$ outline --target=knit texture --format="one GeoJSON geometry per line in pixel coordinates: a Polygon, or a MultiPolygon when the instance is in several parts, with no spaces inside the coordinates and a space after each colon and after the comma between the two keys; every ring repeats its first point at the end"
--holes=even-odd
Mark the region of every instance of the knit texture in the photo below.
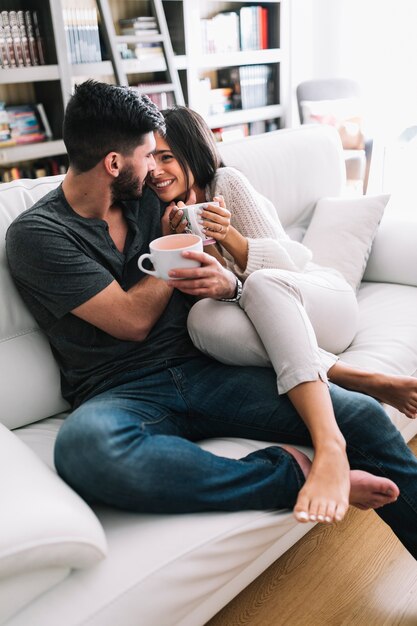
{"type": "Polygon", "coordinates": [[[219,168],[213,181],[206,189],[206,197],[209,202],[214,196],[223,195],[225,202],[225,206],[231,213],[231,225],[248,239],[248,257],[247,266],[244,271],[235,264],[230,254],[221,246],[223,255],[229,268],[244,279],[256,270],[270,268],[283,269],[298,272],[303,271],[312,257],[310,250],[300,243],[290,239],[284,230],[272,202],[256,191],[244,175],[236,169],[229,167],[219,168]]]}

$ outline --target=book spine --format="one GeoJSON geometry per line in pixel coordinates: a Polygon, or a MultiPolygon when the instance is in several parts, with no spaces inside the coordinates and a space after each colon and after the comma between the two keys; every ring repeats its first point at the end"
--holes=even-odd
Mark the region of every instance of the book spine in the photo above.
{"type": "Polygon", "coordinates": [[[95,54],[95,61],[99,62],[102,61],[102,56],[100,42],[99,30],[97,10],[96,5],[91,10],[92,33],[93,32],[92,38],[94,46],[95,54]]]}
{"type": "Polygon", "coordinates": [[[30,11],[25,11],[24,13],[26,29],[28,41],[31,64],[34,66],[38,66],[40,63],[37,45],[36,46],[36,41],[33,24],[32,15],[30,11]]]}
{"type": "Polygon", "coordinates": [[[3,17],[0,12],[0,64],[2,68],[6,68],[10,67],[10,60],[8,50],[3,22],[3,17]]]}
{"type": "Polygon", "coordinates": [[[13,44],[14,55],[16,60],[16,67],[22,67],[25,65],[24,60],[21,39],[20,31],[18,23],[17,15],[16,11],[9,11],[9,20],[11,33],[13,44]]]}
{"type": "Polygon", "coordinates": [[[25,23],[24,15],[24,11],[17,11],[17,19],[20,35],[22,50],[24,65],[27,66],[31,66],[31,58],[30,54],[28,38],[25,23]]]}
{"type": "Polygon", "coordinates": [[[36,106],[37,111],[41,122],[41,126],[42,126],[47,140],[51,140],[53,137],[52,131],[43,105],[42,103],[37,103],[36,106]]]}
{"type": "Polygon", "coordinates": [[[33,20],[34,32],[40,65],[46,65],[45,49],[44,42],[41,32],[39,24],[38,11],[33,11],[33,20]]]}
{"type": "Polygon", "coordinates": [[[268,24],[268,9],[265,7],[261,7],[261,21],[260,19],[261,27],[261,49],[269,49],[268,24]]]}
{"type": "Polygon", "coordinates": [[[10,26],[9,20],[9,16],[8,11],[2,11],[1,14],[3,23],[4,35],[7,52],[7,56],[9,63],[9,67],[13,68],[17,66],[14,50],[13,43],[13,39],[10,26]]]}

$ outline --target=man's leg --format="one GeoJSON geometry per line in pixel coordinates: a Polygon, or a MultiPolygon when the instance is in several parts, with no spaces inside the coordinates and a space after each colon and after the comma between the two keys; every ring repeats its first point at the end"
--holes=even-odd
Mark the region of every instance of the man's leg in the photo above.
{"type": "MultiPolygon", "coordinates": [[[[292,455],[280,447],[276,446],[250,454],[243,459],[237,460],[220,457],[203,450],[192,441],[199,438],[193,425],[194,417],[180,388],[183,377],[181,368],[176,368],[115,387],[87,401],[69,416],[59,432],[55,449],[55,463],[59,474],[88,501],[97,501],[121,508],[140,512],[179,513],[218,510],[231,511],[247,509],[293,508],[300,488],[304,482],[304,475],[292,455]]],[[[197,360],[190,362],[189,367],[201,382],[209,370],[213,373],[201,388],[206,399],[215,380],[218,387],[224,373],[215,362],[209,361],[210,367],[202,371],[197,360]],[[217,371],[220,376],[212,376],[217,371]]],[[[220,435],[227,418],[225,413],[223,419],[216,423],[210,422],[210,436],[220,435]]],[[[233,380],[240,374],[239,368],[230,368],[229,374],[233,380]]],[[[273,396],[277,398],[274,376],[271,371],[271,388],[273,396]]],[[[271,403],[271,407],[275,412],[277,402],[271,403]]]]}
{"type": "MultiPolygon", "coordinates": [[[[223,373],[217,369],[212,380],[209,366],[197,376],[189,368],[181,383],[189,403],[196,410],[196,416],[191,422],[195,438],[211,437],[216,430],[218,436],[236,436],[274,442],[311,445],[307,428],[297,414],[286,396],[273,396],[274,373],[268,369],[258,368],[237,368],[240,373],[238,382],[230,373],[237,369],[222,365],[223,373]],[[222,381],[220,385],[216,385],[217,376],[222,381]]],[[[330,391],[336,417],[340,429],[346,440],[349,463],[352,470],[361,470],[392,480],[400,488],[400,496],[397,501],[375,510],[391,528],[413,556],[417,559],[417,460],[379,402],[368,396],[343,389],[331,384],[330,391]]]]}

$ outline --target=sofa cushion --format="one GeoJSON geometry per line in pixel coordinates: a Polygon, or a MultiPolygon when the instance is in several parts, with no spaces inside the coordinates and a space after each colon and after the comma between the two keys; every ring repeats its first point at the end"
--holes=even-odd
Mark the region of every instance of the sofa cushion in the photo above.
{"type": "Polygon", "coordinates": [[[249,137],[242,141],[221,142],[218,147],[225,164],[241,171],[258,191],[270,199],[276,209],[282,224],[291,238],[301,241],[312,215],[316,202],[323,196],[339,196],[345,183],[346,174],[341,143],[337,131],[329,126],[311,125],[293,129],[281,130],[249,137]]]}
{"type": "Polygon", "coordinates": [[[21,299],[9,274],[5,251],[5,235],[8,227],[15,217],[60,183],[62,175],[33,180],[22,180],[0,185],[0,292],[8,295],[0,300],[0,370],[2,374],[0,384],[0,393],[2,400],[1,422],[11,429],[32,422],[66,409],[68,405],[61,396],[59,371],[48,342],[21,299]]]}
{"type": "Polygon", "coordinates": [[[2,496],[2,511],[0,519],[0,593],[2,613],[9,614],[24,603],[31,600],[35,594],[41,593],[67,575],[71,569],[90,567],[105,556],[107,549],[106,541],[102,527],[91,510],[78,495],[74,492],[49,468],[39,459],[37,455],[4,426],[0,424],[0,492],[2,496]],[[16,590],[20,584],[23,590],[16,608],[16,590]]]}
{"type": "Polygon", "coordinates": [[[358,288],[364,272],[374,239],[386,205],[389,199],[389,195],[380,195],[376,196],[367,196],[340,198],[323,198],[318,201],[311,221],[302,243],[313,252],[313,261],[323,266],[334,268],[342,274],[355,291],[358,288]]]}

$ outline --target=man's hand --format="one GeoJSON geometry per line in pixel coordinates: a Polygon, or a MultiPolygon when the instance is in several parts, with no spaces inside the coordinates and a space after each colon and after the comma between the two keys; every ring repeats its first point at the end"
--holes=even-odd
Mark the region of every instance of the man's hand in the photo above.
{"type": "Polygon", "coordinates": [[[172,279],[168,281],[168,285],[177,289],[186,294],[202,298],[207,297],[215,299],[230,298],[234,296],[236,288],[236,279],[233,273],[223,267],[215,258],[208,254],[203,252],[193,252],[183,252],[183,257],[195,260],[201,263],[201,267],[174,269],[168,272],[172,279]]]}

